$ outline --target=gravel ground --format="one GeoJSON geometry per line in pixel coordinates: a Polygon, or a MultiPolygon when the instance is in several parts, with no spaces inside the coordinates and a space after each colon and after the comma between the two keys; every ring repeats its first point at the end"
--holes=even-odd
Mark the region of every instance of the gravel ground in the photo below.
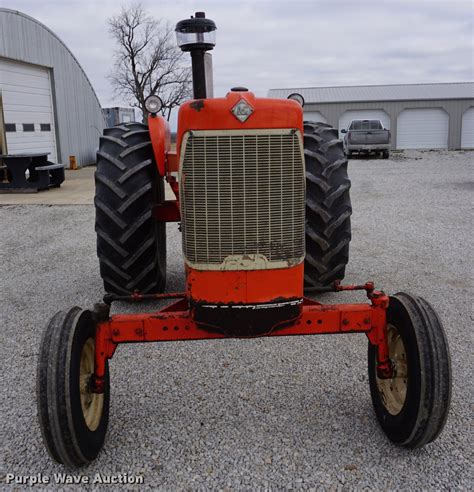
{"type": "MultiPolygon", "coordinates": [[[[421,450],[409,451],[392,446],[379,429],[372,410],[367,379],[365,336],[358,335],[157,344],[120,347],[111,363],[112,400],[109,429],[104,450],[95,463],[75,474],[93,477],[97,474],[142,476],[147,487],[167,489],[313,489],[317,488],[424,489],[473,489],[472,460],[473,365],[472,360],[472,229],[473,152],[413,152],[393,155],[390,160],[351,160],[353,214],[353,240],[347,282],[371,280],[391,294],[403,289],[421,295],[435,305],[445,325],[451,347],[454,382],[451,413],[445,430],[437,441],[421,450]]],[[[6,474],[51,476],[66,469],[51,462],[43,446],[36,417],[35,370],[42,327],[55,312],[75,304],[88,308],[103,295],[96,256],[92,206],[8,206],[0,208],[1,284],[2,299],[0,345],[2,399],[0,403],[2,489],[6,474]]],[[[179,232],[173,223],[168,230],[169,291],[184,289],[179,232]]],[[[350,299],[351,294],[338,294],[337,300],[350,299]]],[[[326,295],[324,302],[337,297],[326,295]]],[[[122,305],[117,310],[132,309],[122,305]]]]}

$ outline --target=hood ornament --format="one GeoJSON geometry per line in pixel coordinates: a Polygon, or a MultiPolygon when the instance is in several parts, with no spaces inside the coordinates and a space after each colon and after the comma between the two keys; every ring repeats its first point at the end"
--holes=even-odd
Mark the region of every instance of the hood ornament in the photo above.
{"type": "Polygon", "coordinates": [[[254,111],[253,109],[246,100],[242,98],[239,101],[232,109],[231,111],[236,118],[242,123],[244,123],[254,111]]]}

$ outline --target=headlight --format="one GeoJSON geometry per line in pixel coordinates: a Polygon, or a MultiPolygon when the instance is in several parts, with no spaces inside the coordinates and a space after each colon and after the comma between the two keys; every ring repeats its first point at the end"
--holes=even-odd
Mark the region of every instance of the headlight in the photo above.
{"type": "Polygon", "coordinates": [[[301,94],[295,93],[293,93],[288,96],[288,99],[294,100],[300,104],[302,108],[303,107],[304,107],[305,102],[303,97],[301,94]]]}
{"type": "Polygon", "coordinates": [[[149,95],[145,100],[145,107],[147,111],[151,114],[156,114],[162,109],[163,105],[161,98],[155,95],[149,95]]]}

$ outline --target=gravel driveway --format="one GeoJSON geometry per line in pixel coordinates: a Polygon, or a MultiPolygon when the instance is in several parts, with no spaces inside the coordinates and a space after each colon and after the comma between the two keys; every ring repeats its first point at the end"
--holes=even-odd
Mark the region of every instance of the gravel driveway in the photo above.
{"type": "MultiPolygon", "coordinates": [[[[346,488],[395,489],[472,488],[473,437],[472,433],[473,393],[472,324],[473,274],[473,152],[415,152],[392,155],[391,160],[351,159],[349,169],[353,184],[353,238],[347,282],[371,280],[390,294],[402,290],[422,295],[436,307],[445,325],[451,347],[454,383],[451,410],[446,429],[436,442],[421,450],[409,451],[392,446],[379,429],[371,406],[366,365],[367,342],[363,335],[304,337],[120,346],[111,364],[112,399],[109,429],[104,449],[95,463],[73,475],[142,476],[146,487],[167,489],[346,488]]],[[[6,474],[51,476],[66,469],[51,462],[43,446],[36,418],[35,373],[40,336],[44,325],[56,311],[75,305],[88,307],[101,298],[102,288],[95,251],[93,206],[28,206],[0,207],[1,303],[0,353],[2,397],[0,401],[1,467],[3,489],[6,474]]],[[[180,236],[175,223],[168,226],[168,291],[184,288],[180,236]]],[[[363,299],[356,294],[324,295],[323,301],[363,299]]],[[[115,310],[132,309],[119,304],[115,310]]]]}

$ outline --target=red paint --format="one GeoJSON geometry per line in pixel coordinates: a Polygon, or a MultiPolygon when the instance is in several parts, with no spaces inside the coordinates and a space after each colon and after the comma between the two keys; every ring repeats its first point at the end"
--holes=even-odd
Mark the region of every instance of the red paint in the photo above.
{"type": "MultiPolygon", "coordinates": [[[[123,343],[154,342],[158,341],[162,342],[192,340],[221,339],[226,337],[219,333],[210,332],[200,328],[193,322],[187,299],[182,299],[157,312],[147,313],[114,315],[109,320],[98,324],[96,332],[96,370],[92,383],[96,392],[102,392],[106,360],[112,358],[118,344],[123,343]]],[[[349,333],[365,333],[372,344],[377,345],[378,361],[378,369],[381,376],[390,378],[392,371],[388,356],[388,348],[386,334],[386,311],[389,300],[387,296],[381,292],[374,291],[371,297],[371,303],[324,305],[304,297],[302,313],[299,319],[291,325],[262,336],[286,336],[349,333]]]]}
{"type": "Polygon", "coordinates": [[[157,221],[162,222],[179,222],[181,219],[179,205],[177,200],[172,200],[170,201],[165,201],[155,206],[153,210],[153,216],[157,221]]]}
{"type": "Polygon", "coordinates": [[[190,298],[197,302],[220,303],[255,303],[268,302],[278,299],[291,299],[303,297],[303,286],[304,264],[302,263],[296,266],[284,269],[225,271],[201,271],[188,267],[186,269],[188,291],[190,298]]]}
{"type": "Polygon", "coordinates": [[[151,140],[156,163],[158,170],[160,176],[165,176],[166,172],[166,168],[167,154],[169,153],[171,142],[169,124],[162,116],[150,116],[148,119],[148,126],[151,140]]]}
{"type": "Polygon", "coordinates": [[[281,128],[296,128],[303,134],[303,111],[301,107],[296,101],[285,99],[256,98],[252,92],[230,92],[223,98],[215,98],[196,101],[192,100],[185,103],[180,107],[178,119],[177,149],[179,154],[182,140],[185,133],[190,130],[235,130],[281,128]],[[232,109],[242,98],[253,108],[253,112],[243,124],[231,113],[232,109]]]}

